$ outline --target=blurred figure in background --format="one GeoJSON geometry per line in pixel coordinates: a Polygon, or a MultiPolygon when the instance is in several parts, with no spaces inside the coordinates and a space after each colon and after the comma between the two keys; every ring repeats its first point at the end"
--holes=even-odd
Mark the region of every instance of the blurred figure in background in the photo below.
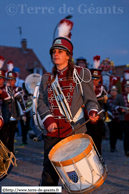
{"type": "Polygon", "coordinates": [[[76,59],[76,65],[84,68],[88,68],[87,58],[86,60],[84,57],[80,57],[76,59]]]}
{"type": "Polygon", "coordinates": [[[30,105],[29,107],[28,105],[29,103],[33,103],[32,102],[32,95],[30,95],[26,89],[24,82],[23,84],[23,88],[24,94],[23,96],[26,107],[25,112],[26,118],[26,122],[23,122],[25,121],[21,119],[20,121],[22,130],[22,145],[24,145],[28,144],[27,141],[27,137],[28,131],[30,128],[30,122],[32,115],[32,109],[31,104],[30,105]]]}
{"type": "MultiPolygon", "coordinates": [[[[18,127],[19,135],[22,135],[22,145],[24,145],[28,144],[27,141],[27,133],[29,129],[30,125],[30,118],[32,115],[29,110],[27,113],[26,111],[26,121],[25,123],[23,119],[20,119],[20,121],[18,121],[18,127]]],[[[14,67],[13,70],[16,74],[17,75],[16,80],[15,86],[20,87],[22,87],[23,91],[24,91],[23,96],[25,103],[28,101],[29,95],[25,87],[25,81],[19,78],[20,74],[20,69],[18,67],[14,67]]]]}
{"type": "Polygon", "coordinates": [[[126,80],[124,87],[125,87],[125,92],[122,92],[122,94],[118,94],[113,102],[113,108],[117,110],[118,110],[119,114],[119,118],[122,128],[124,136],[124,148],[125,154],[128,158],[129,156],[129,80],[126,80]]]}
{"type": "Polygon", "coordinates": [[[25,111],[25,105],[23,97],[23,91],[21,87],[17,87],[15,86],[16,80],[16,76],[17,76],[15,72],[11,71],[10,70],[7,74],[8,84],[9,82],[10,86],[8,86],[8,92],[10,96],[11,97],[7,99],[8,105],[8,110],[6,114],[8,115],[8,124],[7,122],[8,130],[8,138],[7,147],[9,150],[10,151],[14,153],[14,142],[15,134],[17,126],[17,121],[22,117],[22,119],[25,119],[25,116],[23,111],[25,111]],[[22,113],[22,115],[20,114],[22,113]],[[22,109],[22,112],[21,111],[22,109]]]}
{"type": "Polygon", "coordinates": [[[116,146],[117,140],[118,138],[122,140],[123,139],[123,135],[121,127],[119,120],[119,112],[116,110],[112,108],[113,101],[114,101],[117,96],[118,92],[118,90],[116,86],[112,86],[110,90],[110,97],[108,99],[108,103],[110,107],[110,109],[112,113],[112,121],[108,123],[108,125],[110,132],[110,151],[112,152],[116,152],[117,150],[116,151],[116,146]]]}
{"type": "MultiPolygon", "coordinates": [[[[18,87],[20,86],[22,89],[23,87],[24,80],[23,80],[19,78],[20,74],[20,69],[18,67],[14,67],[13,70],[16,74],[17,75],[16,80],[15,86],[18,87]]],[[[22,130],[24,126],[22,118],[19,122],[18,120],[18,135],[21,136],[22,136],[22,130]]]]}
{"type": "MultiPolygon", "coordinates": [[[[102,109],[105,102],[105,98],[107,101],[107,93],[103,85],[100,84],[101,78],[101,69],[98,69],[100,62],[100,55],[99,57],[98,55],[93,58],[94,60],[94,68],[92,69],[91,70],[93,85],[95,94],[96,94],[97,99],[100,106],[100,110],[102,109]]],[[[100,114],[100,118],[99,120],[96,124],[92,124],[92,122],[88,122],[86,125],[87,129],[87,134],[91,136],[92,137],[95,144],[100,155],[102,154],[102,150],[101,146],[104,128],[104,123],[103,119],[104,115],[102,114],[100,114]]]]}

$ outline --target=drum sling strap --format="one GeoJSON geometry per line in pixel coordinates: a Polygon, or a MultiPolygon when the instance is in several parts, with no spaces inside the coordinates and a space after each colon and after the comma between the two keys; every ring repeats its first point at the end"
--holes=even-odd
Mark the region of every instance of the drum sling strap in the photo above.
{"type": "Polygon", "coordinates": [[[73,118],[69,105],[63,92],[58,82],[58,75],[56,75],[56,77],[53,83],[51,84],[53,91],[57,104],[59,108],[60,113],[63,115],[64,115],[71,125],[72,127],[75,123],[76,122],[81,119],[84,115],[83,111],[81,107],[80,108],[74,117],[75,118],[73,118]]]}

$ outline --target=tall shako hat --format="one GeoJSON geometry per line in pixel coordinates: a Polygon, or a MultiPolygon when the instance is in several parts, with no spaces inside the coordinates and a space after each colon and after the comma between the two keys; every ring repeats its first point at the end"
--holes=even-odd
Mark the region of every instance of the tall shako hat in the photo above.
{"type": "Polygon", "coordinates": [[[16,79],[17,75],[16,73],[12,71],[8,71],[7,74],[7,79],[16,79]]]}
{"type": "Polygon", "coordinates": [[[93,57],[94,64],[92,70],[91,68],[92,79],[99,79],[101,76],[101,71],[103,70],[99,69],[98,70],[100,63],[100,57],[101,56],[97,55],[93,57]]]}
{"type": "Polygon", "coordinates": [[[73,22],[69,21],[71,20],[64,19],[60,21],[58,28],[58,38],[57,38],[53,41],[52,46],[50,49],[50,55],[52,55],[52,53],[53,49],[58,48],[56,49],[61,49],[67,51],[72,57],[73,53],[73,45],[71,41],[70,42],[71,37],[72,33],[71,35],[71,30],[73,26],[73,22]]]}
{"type": "Polygon", "coordinates": [[[117,86],[113,85],[112,87],[111,85],[110,91],[118,91],[118,90],[117,86]]]}

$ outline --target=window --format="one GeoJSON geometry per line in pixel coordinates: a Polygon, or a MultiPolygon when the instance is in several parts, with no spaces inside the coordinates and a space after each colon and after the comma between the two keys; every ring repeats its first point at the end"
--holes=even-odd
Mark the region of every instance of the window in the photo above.
{"type": "Polygon", "coordinates": [[[43,71],[42,73],[42,68],[34,68],[34,73],[40,74],[42,77],[43,71]]]}

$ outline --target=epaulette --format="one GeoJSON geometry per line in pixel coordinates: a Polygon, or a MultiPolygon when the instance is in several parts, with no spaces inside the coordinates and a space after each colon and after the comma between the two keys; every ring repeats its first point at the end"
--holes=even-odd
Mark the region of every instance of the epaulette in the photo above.
{"type": "Polygon", "coordinates": [[[43,75],[47,76],[50,76],[52,74],[48,72],[43,75]]]}
{"type": "Polygon", "coordinates": [[[77,66],[75,66],[76,69],[78,73],[79,74],[83,67],[77,66]]]}
{"type": "Polygon", "coordinates": [[[46,82],[50,81],[51,77],[51,73],[48,72],[43,75],[43,79],[45,79],[45,83],[46,82]]]}

